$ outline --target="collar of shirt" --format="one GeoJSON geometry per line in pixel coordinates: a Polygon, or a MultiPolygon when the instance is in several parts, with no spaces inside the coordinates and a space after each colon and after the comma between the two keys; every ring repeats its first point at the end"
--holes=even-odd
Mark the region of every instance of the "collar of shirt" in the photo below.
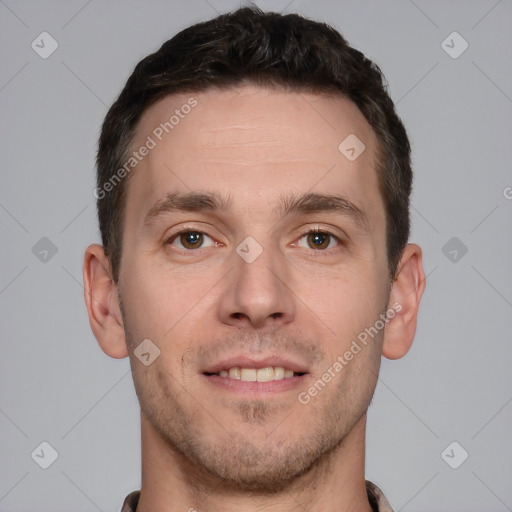
{"type": "MultiPolygon", "coordinates": [[[[373,483],[367,480],[366,483],[366,487],[368,498],[374,512],[393,512],[390,504],[380,489],[373,483]]],[[[122,507],[121,512],[136,512],[140,496],[140,491],[134,491],[127,496],[122,507]]]]}

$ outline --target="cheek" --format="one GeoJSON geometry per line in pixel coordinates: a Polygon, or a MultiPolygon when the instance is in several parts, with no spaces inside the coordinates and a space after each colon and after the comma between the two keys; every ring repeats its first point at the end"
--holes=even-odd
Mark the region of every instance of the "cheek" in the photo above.
{"type": "Polygon", "coordinates": [[[201,301],[206,301],[205,294],[214,286],[216,276],[211,274],[198,276],[188,275],[174,269],[163,268],[161,264],[148,258],[144,260],[130,262],[131,268],[127,264],[125,268],[129,269],[125,274],[121,289],[123,303],[130,330],[133,334],[142,339],[147,338],[162,342],[168,339],[179,340],[175,333],[182,331],[197,310],[201,308],[201,301]]]}
{"type": "Polygon", "coordinates": [[[338,344],[344,340],[350,340],[366,327],[373,324],[384,307],[386,302],[385,295],[382,290],[382,279],[377,280],[373,274],[354,271],[345,268],[344,277],[332,277],[327,280],[306,282],[299,296],[304,298],[305,305],[319,317],[338,344]]]}

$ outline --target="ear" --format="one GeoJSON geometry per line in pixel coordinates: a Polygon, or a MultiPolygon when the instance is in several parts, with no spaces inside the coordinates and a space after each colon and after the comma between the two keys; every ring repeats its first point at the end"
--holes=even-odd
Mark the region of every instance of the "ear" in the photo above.
{"type": "Polygon", "coordinates": [[[420,301],[426,284],[422,261],[422,250],[417,244],[408,244],[403,251],[401,259],[391,289],[388,307],[390,308],[394,305],[395,315],[385,327],[382,354],[389,359],[397,359],[402,357],[409,351],[415,335],[420,301]]]}
{"type": "Polygon", "coordinates": [[[112,278],[110,263],[103,247],[97,244],[92,244],[86,250],[84,257],[83,275],[84,285],[84,296],[88,312],[91,328],[102,350],[112,358],[125,358],[128,354],[125,339],[125,335],[118,297],[117,287],[112,278]]]}

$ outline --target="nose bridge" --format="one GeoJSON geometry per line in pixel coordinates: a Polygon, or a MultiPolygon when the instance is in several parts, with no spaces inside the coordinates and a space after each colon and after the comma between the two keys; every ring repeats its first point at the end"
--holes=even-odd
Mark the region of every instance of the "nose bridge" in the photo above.
{"type": "MultiPolygon", "coordinates": [[[[248,236],[238,245],[232,256],[234,269],[230,272],[229,283],[221,307],[221,313],[224,322],[233,324],[250,323],[254,327],[275,326],[276,322],[285,323],[290,322],[294,314],[294,303],[291,291],[285,284],[287,279],[283,256],[278,247],[273,246],[267,234],[264,243],[260,244],[256,237],[248,236]]],[[[261,240],[266,235],[257,235],[261,240]]]]}
{"type": "Polygon", "coordinates": [[[280,265],[280,251],[272,247],[270,243],[265,243],[265,246],[261,245],[254,237],[250,236],[244,239],[237,247],[234,259],[235,265],[235,274],[239,281],[236,285],[249,284],[252,286],[260,284],[263,289],[270,285],[274,287],[274,282],[277,278],[278,270],[283,265],[280,265]],[[250,283],[254,280],[254,284],[250,283]]]}

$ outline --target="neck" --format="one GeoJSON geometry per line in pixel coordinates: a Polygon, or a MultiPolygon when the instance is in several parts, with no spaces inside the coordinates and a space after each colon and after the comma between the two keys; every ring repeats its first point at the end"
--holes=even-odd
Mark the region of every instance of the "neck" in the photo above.
{"type": "Polygon", "coordinates": [[[249,512],[264,509],[269,512],[286,512],[307,510],[311,512],[318,512],[327,510],[371,512],[365,488],[364,470],[366,413],[361,417],[350,432],[338,446],[329,453],[325,454],[309,471],[290,482],[282,492],[262,495],[224,486],[224,482],[189,460],[167,443],[154,429],[143,413],[141,417],[142,435],[142,480],[141,493],[137,512],[168,512],[182,510],[208,512],[238,512],[242,510],[249,512]]]}

